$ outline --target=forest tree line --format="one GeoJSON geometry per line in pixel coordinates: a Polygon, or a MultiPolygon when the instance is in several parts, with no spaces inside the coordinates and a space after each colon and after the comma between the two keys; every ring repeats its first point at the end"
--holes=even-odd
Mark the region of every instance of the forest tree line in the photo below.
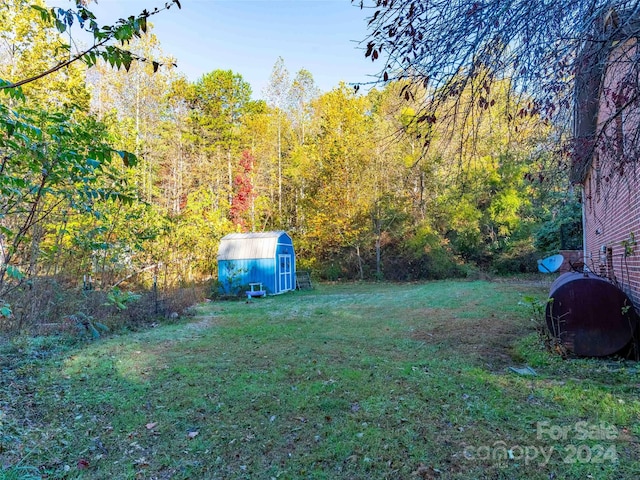
{"type": "MultiPolygon", "coordinates": [[[[216,69],[190,82],[162,52],[160,43],[150,30],[127,45],[140,58],[157,58],[118,69],[97,58],[91,69],[81,62],[72,64],[42,79],[1,95],[0,179],[0,299],[35,278],[52,278],[74,287],[90,279],[94,287],[107,289],[127,279],[148,284],[150,276],[134,274],[151,271],[165,287],[216,279],[216,255],[220,239],[227,233],[285,229],[294,239],[299,269],[311,270],[318,278],[412,280],[463,276],[477,268],[509,273],[535,269],[535,258],[561,248],[577,248],[579,207],[574,194],[568,190],[563,149],[539,148],[543,144],[561,145],[561,132],[542,120],[527,97],[503,84],[466,84],[468,102],[442,102],[432,119],[419,118],[426,93],[396,80],[365,91],[342,83],[329,92],[319,92],[309,71],[288,72],[284,59],[277,58],[263,100],[257,100],[241,73],[216,69]],[[479,102],[471,90],[485,90],[479,102]]],[[[57,47],[60,33],[24,0],[11,0],[0,7],[0,79],[24,77],[44,71],[52,59],[69,54],[57,47]]]]}

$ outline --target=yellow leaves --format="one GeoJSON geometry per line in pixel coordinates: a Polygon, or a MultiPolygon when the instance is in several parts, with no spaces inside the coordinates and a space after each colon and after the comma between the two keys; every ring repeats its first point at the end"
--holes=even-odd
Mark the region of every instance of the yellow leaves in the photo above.
{"type": "Polygon", "coordinates": [[[498,233],[502,236],[507,236],[515,229],[521,220],[519,213],[520,208],[525,202],[524,198],[513,188],[509,188],[499,193],[493,200],[489,208],[489,212],[492,220],[498,224],[498,233]]]}
{"type": "Polygon", "coordinates": [[[415,120],[416,114],[416,110],[412,107],[404,107],[401,109],[400,118],[400,122],[403,127],[405,127],[415,120]]]}
{"type": "Polygon", "coordinates": [[[452,227],[460,231],[468,231],[479,232],[479,221],[482,216],[481,212],[470,198],[466,197],[459,200],[451,212],[451,217],[450,222],[452,227]]]}
{"type": "Polygon", "coordinates": [[[416,154],[408,154],[403,156],[403,165],[408,168],[410,168],[414,166],[417,162],[419,160],[419,156],[416,154]]]}

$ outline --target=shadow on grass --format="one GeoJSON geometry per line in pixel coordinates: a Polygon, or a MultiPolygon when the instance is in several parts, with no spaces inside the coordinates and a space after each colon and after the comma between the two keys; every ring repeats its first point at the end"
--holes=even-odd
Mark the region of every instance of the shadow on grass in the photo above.
{"type": "MultiPolygon", "coordinates": [[[[379,478],[567,478],[623,479],[638,469],[636,432],[622,430],[640,414],[636,393],[621,376],[619,387],[557,379],[558,365],[542,358],[538,377],[526,378],[507,373],[500,363],[518,337],[527,331],[528,316],[514,307],[521,297],[521,287],[480,282],[435,282],[431,284],[395,285],[320,286],[316,292],[266,298],[259,301],[210,303],[199,308],[200,317],[188,324],[173,325],[108,339],[33,361],[30,367],[16,373],[15,381],[24,385],[5,410],[13,428],[0,453],[3,464],[33,465],[50,478],[206,478],[217,479],[266,478],[360,479],[379,478]],[[516,446],[563,448],[571,444],[538,438],[537,422],[569,427],[578,421],[614,423],[621,437],[610,443],[618,448],[619,462],[565,464],[559,453],[543,466],[540,459],[520,459],[516,446]],[[511,455],[497,447],[510,446],[511,455]]],[[[534,346],[520,356],[525,360],[534,346]]]]}

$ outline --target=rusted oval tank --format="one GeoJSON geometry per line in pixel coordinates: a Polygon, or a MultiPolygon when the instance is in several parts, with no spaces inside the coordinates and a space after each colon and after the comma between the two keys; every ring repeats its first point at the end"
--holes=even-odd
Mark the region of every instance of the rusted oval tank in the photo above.
{"type": "Polygon", "coordinates": [[[571,272],[560,275],[553,283],[550,289],[550,300],[546,307],[546,322],[550,332],[570,351],[582,356],[605,356],[617,353],[633,341],[638,321],[633,305],[626,294],[607,280],[592,274],[571,272]]]}

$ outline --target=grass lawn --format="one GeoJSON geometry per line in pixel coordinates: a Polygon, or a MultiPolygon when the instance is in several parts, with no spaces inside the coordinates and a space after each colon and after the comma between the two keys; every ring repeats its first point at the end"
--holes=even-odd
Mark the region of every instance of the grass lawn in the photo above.
{"type": "Polygon", "coordinates": [[[17,339],[0,347],[0,478],[175,479],[633,479],[640,478],[640,380],[637,363],[619,360],[562,359],[545,352],[536,334],[531,310],[521,301],[528,294],[544,300],[549,288],[535,282],[443,281],[434,283],[317,285],[315,290],[247,301],[213,302],[197,307],[195,318],[141,332],[114,336],[91,343],[61,344],[59,339],[17,339]],[[536,376],[516,374],[508,367],[533,367],[536,376]]]}

